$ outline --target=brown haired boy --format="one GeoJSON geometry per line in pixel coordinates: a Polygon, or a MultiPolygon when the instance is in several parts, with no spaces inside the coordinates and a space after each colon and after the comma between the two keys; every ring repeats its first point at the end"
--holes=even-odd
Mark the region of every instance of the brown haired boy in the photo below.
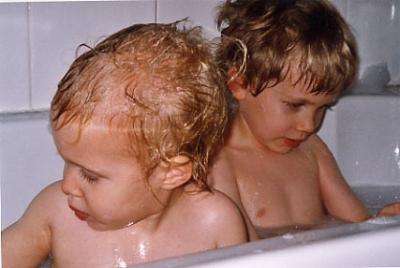
{"type": "Polygon", "coordinates": [[[337,102],[339,96],[351,83],[355,76],[358,59],[355,40],[345,21],[330,2],[322,0],[228,0],[220,8],[217,21],[222,31],[222,42],[218,55],[221,68],[225,71],[228,86],[237,103],[237,107],[225,143],[212,168],[211,179],[212,185],[229,196],[243,209],[253,240],[256,236],[253,226],[257,229],[258,235],[262,237],[322,224],[328,215],[342,221],[357,222],[368,218],[368,212],[352,191],[340,172],[334,158],[328,148],[316,133],[322,123],[326,110],[337,102]]]}
{"type": "Polygon", "coordinates": [[[209,155],[224,129],[226,118],[226,103],[220,76],[216,65],[212,60],[208,46],[199,36],[196,29],[178,29],[178,24],[133,25],[114,34],[76,59],[60,83],[50,110],[52,132],[56,146],[65,163],[63,179],[45,188],[32,202],[22,218],[2,233],[2,255],[3,267],[37,267],[50,253],[53,267],[118,267],[245,242],[247,238],[244,222],[237,207],[221,193],[211,191],[206,184],[206,177],[209,155]]]}

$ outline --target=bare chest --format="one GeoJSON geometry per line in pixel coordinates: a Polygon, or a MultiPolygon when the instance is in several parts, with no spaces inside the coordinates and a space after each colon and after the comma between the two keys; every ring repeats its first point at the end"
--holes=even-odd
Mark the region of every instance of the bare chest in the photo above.
{"type": "Polygon", "coordinates": [[[72,268],[77,267],[127,267],[127,265],[137,264],[156,260],[168,257],[186,254],[207,249],[208,245],[204,241],[192,240],[189,232],[173,230],[166,230],[162,229],[154,233],[150,233],[144,228],[133,228],[129,227],[124,229],[113,231],[96,231],[89,228],[85,222],[80,221],[72,217],[67,217],[54,231],[52,245],[52,251],[53,267],[63,268],[64,267],[72,268]],[[188,243],[189,240],[194,243],[188,243]]]}
{"type": "Polygon", "coordinates": [[[291,155],[249,155],[243,158],[235,168],[239,190],[243,204],[250,218],[255,226],[266,228],[271,228],[295,225],[306,225],[317,220],[323,216],[323,205],[320,196],[317,163],[307,154],[299,153],[291,155]]]}

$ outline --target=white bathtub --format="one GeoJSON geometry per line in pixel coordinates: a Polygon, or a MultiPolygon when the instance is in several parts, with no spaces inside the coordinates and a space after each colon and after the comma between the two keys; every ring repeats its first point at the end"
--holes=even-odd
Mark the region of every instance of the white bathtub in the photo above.
{"type": "MultiPolygon", "coordinates": [[[[300,266],[400,266],[400,217],[387,217],[356,224],[348,224],[293,234],[289,233],[282,236],[231,247],[152,262],[134,267],[231,267],[300,266]]],[[[367,206],[373,212],[386,203],[400,200],[400,95],[380,94],[382,95],[356,95],[344,97],[334,109],[328,113],[323,127],[319,134],[324,138],[336,157],[347,180],[367,206]]],[[[62,163],[55,153],[51,138],[47,130],[47,114],[41,112],[35,115],[3,115],[0,119],[1,126],[2,174],[2,229],[21,215],[26,206],[36,193],[45,185],[51,182],[61,171],[62,163]],[[32,163],[31,167],[20,168],[25,163],[32,163]],[[4,165],[4,160],[10,161],[14,166],[4,165]],[[21,198],[25,188],[31,190],[21,198]],[[37,137],[32,143],[32,136],[37,137]]],[[[43,267],[49,267],[47,262],[43,267]]]]}

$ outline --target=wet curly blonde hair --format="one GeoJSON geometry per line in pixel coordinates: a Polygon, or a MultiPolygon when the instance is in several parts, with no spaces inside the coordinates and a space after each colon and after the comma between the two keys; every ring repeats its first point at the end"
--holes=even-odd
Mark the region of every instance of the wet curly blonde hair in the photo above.
{"type": "Polygon", "coordinates": [[[199,27],[187,27],[184,21],[167,24],[137,24],[124,29],[110,36],[77,58],[59,83],[57,91],[51,103],[51,119],[53,128],[57,130],[71,122],[78,122],[81,130],[96,117],[106,118],[109,128],[123,130],[128,134],[131,145],[126,149],[142,162],[147,176],[162,161],[169,162],[172,157],[180,155],[188,156],[193,165],[192,180],[202,189],[209,189],[206,182],[208,164],[210,156],[217,142],[221,137],[227,121],[227,104],[223,79],[212,55],[209,43],[203,38],[199,27]]]}
{"type": "Polygon", "coordinates": [[[358,59],[356,43],[355,39],[347,24],[335,7],[329,1],[321,0],[226,0],[219,8],[216,20],[222,35],[222,43],[217,53],[220,66],[226,72],[233,67],[240,71],[245,85],[251,85],[251,93],[255,96],[267,88],[275,85],[284,80],[290,71],[294,69],[300,73],[300,79],[307,83],[309,92],[317,94],[322,93],[339,92],[348,87],[354,79],[358,68],[358,59]]]}

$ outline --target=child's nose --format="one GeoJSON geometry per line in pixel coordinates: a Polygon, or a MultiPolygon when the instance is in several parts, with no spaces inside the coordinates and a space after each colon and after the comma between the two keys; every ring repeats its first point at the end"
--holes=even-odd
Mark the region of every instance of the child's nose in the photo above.
{"type": "Polygon", "coordinates": [[[314,114],[309,114],[309,115],[301,117],[298,121],[297,125],[297,129],[302,132],[304,132],[309,134],[314,133],[317,128],[319,125],[319,121],[314,114]]]}
{"type": "Polygon", "coordinates": [[[81,196],[82,194],[81,189],[79,183],[79,177],[70,170],[66,168],[64,168],[64,174],[62,182],[62,190],[66,195],[81,196]]]}

